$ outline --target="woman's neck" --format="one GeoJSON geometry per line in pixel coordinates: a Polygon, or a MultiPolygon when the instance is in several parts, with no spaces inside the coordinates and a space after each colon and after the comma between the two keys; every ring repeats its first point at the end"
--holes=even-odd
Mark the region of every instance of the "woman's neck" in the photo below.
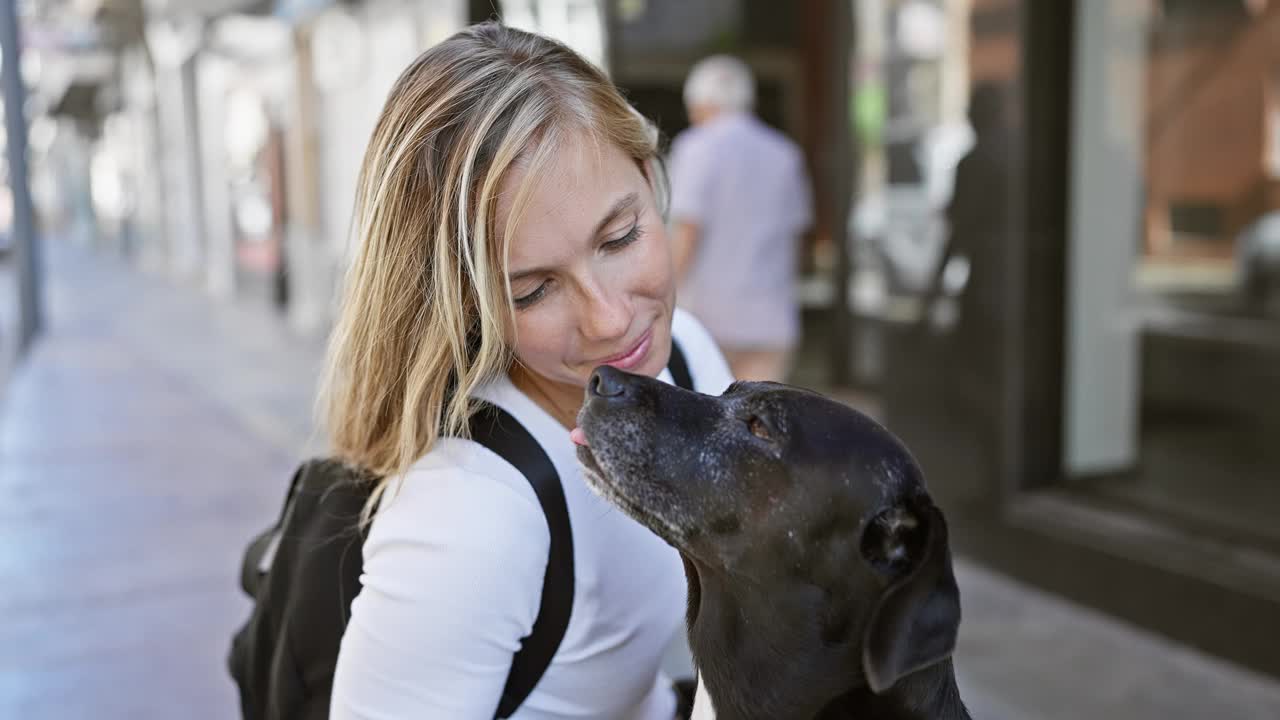
{"type": "Polygon", "coordinates": [[[523,366],[517,363],[510,369],[509,376],[514,385],[567,429],[575,428],[577,414],[582,405],[583,389],[577,386],[555,382],[531,372],[523,366]]]}

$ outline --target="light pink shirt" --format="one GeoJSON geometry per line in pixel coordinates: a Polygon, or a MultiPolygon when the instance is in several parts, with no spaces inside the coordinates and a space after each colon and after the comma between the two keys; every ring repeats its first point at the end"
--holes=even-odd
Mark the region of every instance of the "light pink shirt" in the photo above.
{"type": "Polygon", "coordinates": [[[670,162],[672,220],[697,223],[700,233],[689,270],[678,290],[678,303],[701,320],[721,346],[730,349],[785,349],[795,344],[798,334],[798,309],[795,290],[797,239],[812,223],[811,191],[803,155],[793,142],[749,113],[724,114],[680,134],[673,143],[670,162]]]}

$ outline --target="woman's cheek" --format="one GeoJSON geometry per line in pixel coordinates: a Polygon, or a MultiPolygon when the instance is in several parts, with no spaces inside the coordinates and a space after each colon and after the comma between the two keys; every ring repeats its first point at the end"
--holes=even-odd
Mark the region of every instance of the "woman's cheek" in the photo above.
{"type": "Polygon", "coordinates": [[[556,332],[556,324],[553,319],[554,308],[546,307],[536,307],[523,311],[518,311],[517,322],[517,341],[515,347],[515,353],[520,361],[543,374],[549,369],[544,367],[551,350],[557,342],[560,334],[556,332]]]}
{"type": "Polygon", "coordinates": [[[644,268],[645,270],[647,295],[657,298],[666,298],[674,289],[674,270],[671,257],[669,241],[659,224],[649,240],[644,268]]]}

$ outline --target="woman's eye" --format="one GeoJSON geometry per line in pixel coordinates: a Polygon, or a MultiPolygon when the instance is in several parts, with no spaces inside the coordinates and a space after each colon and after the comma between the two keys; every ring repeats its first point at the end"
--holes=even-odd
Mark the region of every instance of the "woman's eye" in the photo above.
{"type": "Polygon", "coordinates": [[[772,440],[772,435],[770,430],[766,423],[757,416],[751,416],[747,421],[748,428],[752,434],[759,438],[766,440],[772,440]]]}
{"type": "Polygon", "coordinates": [[[548,283],[544,282],[531,292],[514,299],[513,302],[517,309],[524,309],[534,304],[544,296],[546,292],[548,283]]]}
{"type": "Polygon", "coordinates": [[[621,237],[603,243],[602,248],[608,251],[614,251],[619,250],[636,241],[642,235],[643,231],[638,222],[625,234],[621,237]]]}

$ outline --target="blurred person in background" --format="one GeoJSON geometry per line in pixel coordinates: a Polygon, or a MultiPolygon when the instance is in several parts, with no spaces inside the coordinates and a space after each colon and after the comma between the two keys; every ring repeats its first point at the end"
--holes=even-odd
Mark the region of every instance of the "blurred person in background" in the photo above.
{"type": "Polygon", "coordinates": [[[693,67],[684,87],[684,99],[692,126],[674,140],[671,153],[672,241],[679,284],[679,304],[704,322],[728,359],[736,379],[785,381],[799,333],[799,310],[795,287],[800,238],[812,223],[811,192],[803,154],[796,144],[754,116],[755,82],[750,69],[740,60],[724,55],[706,58],[693,67]]]}
{"type": "Polygon", "coordinates": [[[677,714],[677,695],[659,668],[664,651],[683,623],[687,582],[677,551],[588,490],[577,460],[575,422],[593,368],[605,364],[670,381],[666,366],[675,340],[684,354],[696,391],[720,395],[733,379],[710,335],[687,313],[675,309],[675,278],[664,218],[656,131],[595,66],[555,41],[488,22],[463,31],[424,53],[399,77],[380,115],[358,180],[357,243],[331,344],[323,395],[334,454],[381,479],[369,507],[376,506],[364,545],[364,573],[339,652],[332,697],[333,719],[492,719],[515,655],[538,615],[550,540],[547,520],[521,471],[463,435],[476,399],[505,409],[537,440],[559,473],[572,526],[575,587],[569,626],[546,672],[512,718],[616,718],[670,720],[677,714]]]}
{"type": "Polygon", "coordinates": [[[947,363],[956,370],[955,381],[947,384],[956,397],[952,407],[983,420],[982,429],[992,430],[1001,349],[1003,260],[1002,253],[1006,246],[1008,182],[1012,145],[1005,89],[994,82],[976,84],[971,93],[968,114],[976,142],[956,166],[953,195],[946,209],[948,235],[935,272],[925,292],[921,322],[933,332],[938,331],[936,304],[945,293],[944,282],[948,265],[957,257],[966,259],[969,271],[958,299],[958,320],[941,340],[947,363]]]}

